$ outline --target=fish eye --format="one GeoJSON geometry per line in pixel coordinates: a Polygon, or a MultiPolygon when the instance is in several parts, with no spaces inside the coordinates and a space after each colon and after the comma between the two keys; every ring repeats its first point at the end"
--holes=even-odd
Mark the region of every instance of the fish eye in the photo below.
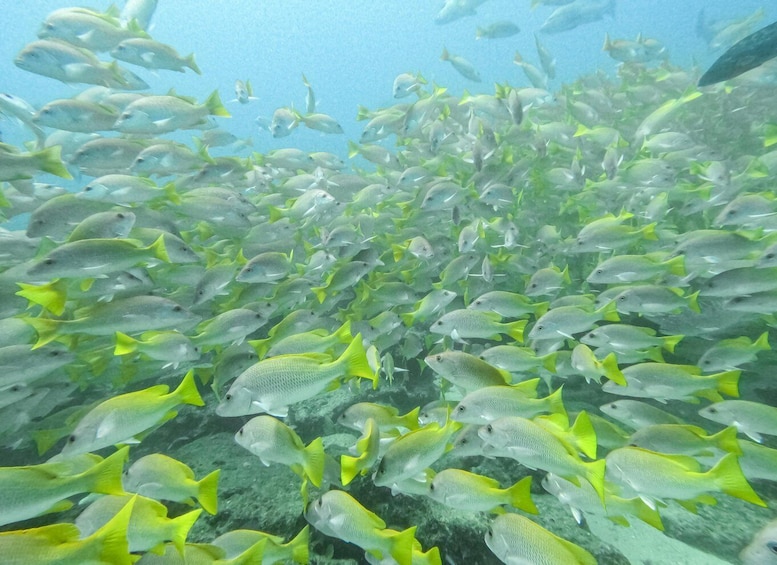
{"type": "Polygon", "coordinates": [[[117,213],[116,216],[119,219],[124,219],[125,217],[125,215],[121,213],[117,213]]]}
{"type": "Polygon", "coordinates": [[[68,438],[68,443],[75,443],[76,439],[76,436],[74,435],[70,435],[68,438]]]}
{"type": "Polygon", "coordinates": [[[184,309],[179,305],[175,305],[172,310],[175,312],[180,312],[184,309]]]}
{"type": "Polygon", "coordinates": [[[317,502],[317,504],[319,507],[323,506],[323,501],[320,497],[317,502]]]}
{"type": "Polygon", "coordinates": [[[487,433],[491,433],[493,432],[493,428],[491,424],[488,424],[486,427],[486,429],[487,433]]]}
{"type": "Polygon", "coordinates": [[[434,483],[430,483],[429,488],[432,492],[433,491],[435,490],[434,483]]]}
{"type": "Polygon", "coordinates": [[[239,433],[237,434],[242,436],[244,432],[244,428],[243,430],[242,426],[238,432],[239,433]]]}
{"type": "Polygon", "coordinates": [[[777,542],[771,541],[766,544],[767,547],[772,553],[777,554],[777,542]]]}
{"type": "Polygon", "coordinates": [[[609,404],[609,408],[613,410],[617,409],[617,405],[614,403],[610,405],[609,404]]]}
{"type": "Polygon", "coordinates": [[[54,260],[50,258],[44,260],[44,264],[49,265],[50,265],[54,264],[54,260]]]}
{"type": "Polygon", "coordinates": [[[717,413],[717,409],[713,408],[715,407],[710,406],[708,409],[708,412],[711,414],[715,414],[717,413]]]}
{"type": "Polygon", "coordinates": [[[460,404],[460,405],[457,406],[456,409],[458,412],[463,412],[466,408],[465,406],[460,404]]]}
{"type": "Polygon", "coordinates": [[[232,396],[231,394],[227,394],[225,397],[225,400],[230,401],[231,401],[233,397],[232,396]]]}
{"type": "Polygon", "coordinates": [[[769,253],[765,255],[766,260],[767,259],[773,259],[775,257],[775,253],[769,253]]]}

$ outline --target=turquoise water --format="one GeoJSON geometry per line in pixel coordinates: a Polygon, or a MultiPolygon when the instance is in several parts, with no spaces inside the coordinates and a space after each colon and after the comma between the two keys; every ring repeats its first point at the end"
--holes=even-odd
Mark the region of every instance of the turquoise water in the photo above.
{"type": "MultiPolygon", "coordinates": [[[[540,400],[561,389],[568,422],[532,414],[573,459],[598,460],[633,441],[634,426],[603,417],[600,405],[632,396],[614,383],[622,370],[630,384],[638,364],[652,362],[706,375],[726,372],[739,386],[705,382],[680,393],[679,378],[634,396],[711,435],[725,426],[699,416],[698,410],[732,397],[774,406],[773,351],[761,347],[738,361],[730,351],[719,368],[704,371],[699,358],[715,343],[735,339],[746,349],[761,336],[773,346],[773,294],[766,257],[774,232],[771,139],[773,79],[768,75],[708,88],[696,99],[696,78],[723,50],[697,33],[700,8],[710,29],[755,13],[761,3],[617,3],[614,15],[556,34],[539,32],[554,7],[486,1],[473,14],[444,25],[434,24],[439,4],[394,3],[216,2],[203,6],[169,0],[160,3],[148,32],[183,55],[194,53],[202,74],[153,71],[119,62],[149,83],[143,94],[177,93],[202,102],[216,89],[231,117],[208,118],[244,142],[207,148],[212,157],[239,157],[242,174],[217,176],[199,186],[196,174],[208,162],[202,156],[194,169],[150,177],[161,192],[151,199],[86,200],[34,230],[32,221],[57,188],[35,188],[19,179],[3,183],[5,228],[10,230],[0,268],[6,377],[1,388],[6,398],[25,389],[3,408],[3,467],[39,464],[59,452],[91,404],[161,384],[174,389],[191,370],[204,406],[183,406],[174,418],[164,409],[142,429],[142,441],[130,448],[129,463],[158,452],[190,465],[198,479],[219,468],[218,513],[202,512],[187,535],[189,543],[207,543],[235,529],[263,530],[289,540],[311,522],[309,550],[311,563],[358,562],[393,562],[390,553],[327,530],[302,510],[329,490],[345,490],[395,531],[417,526],[415,537],[424,551],[437,546],[443,563],[499,563],[483,539],[495,516],[427,498],[428,485],[401,484],[396,494],[372,481],[376,463],[348,485],[340,484],[339,458],[355,445],[360,432],[337,423],[344,411],[358,402],[380,403],[404,414],[422,407],[422,425],[447,423],[446,409],[428,404],[448,400],[450,407],[483,384],[459,386],[455,375],[428,366],[425,357],[454,349],[478,356],[494,345],[531,346],[529,366],[499,376],[512,384],[537,378],[536,395],[540,400]],[[275,462],[266,466],[233,438],[260,408],[234,418],[218,415],[234,378],[270,354],[281,320],[305,313],[285,336],[318,330],[290,360],[288,383],[302,373],[300,363],[336,359],[350,342],[362,344],[380,377],[374,390],[364,374],[345,380],[340,372],[300,400],[287,388],[272,411],[308,444],[320,438],[328,459],[321,489],[299,479],[308,472],[275,462]],[[134,213],[133,229],[115,234],[130,247],[89,272],[46,277],[27,270],[64,244],[75,225],[96,212],[134,213]],[[472,331],[466,324],[436,331],[436,321],[493,289],[528,295],[525,313],[490,316],[491,331],[472,331]],[[654,336],[684,336],[676,346],[614,347],[592,343],[595,369],[576,364],[571,353],[596,326],[635,325],[654,336]],[[262,128],[281,106],[306,114],[304,75],[315,93],[317,111],[335,118],[345,133],[329,135],[301,124],[281,138],[262,128]],[[125,312],[108,316],[99,329],[43,320],[95,320],[106,303],[151,295],[177,304],[174,315],[152,300],[139,309],[150,320],[139,323],[125,312]],[[210,320],[241,307],[260,314],[261,326],[210,344],[200,337],[210,320]],[[605,33],[613,39],[653,38],[666,48],[650,61],[619,63],[601,49],[605,33]],[[557,60],[546,93],[534,93],[514,54],[540,68],[534,34],[557,60]],[[614,280],[585,280],[606,259],[623,255],[647,257],[650,273],[640,279],[625,267],[614,280]],[[581,329],[566,320],[549,339],[530,339],[544,311],[572,304],[580,306],[581,329]],[[188,357],[171,346],[118,355],[116,331],[143,341],[180,338],[200,348],[188,357]],[[264,252],[283,253],[280,275],[252,281],[240,273],[246,261],[264,252]],[[610,301],[636,284],[651,284],[671,306],[610,301]],[[193,259],[165,257],[150,247],[160,234],[142,227],[180,236],[193,259]],[[374,142],[390,159],[372,157],[360,114],[385,118],[387,132],[374,142]],[[579,412],[592,415],[599,449],[565,433],[579,412]],[[513,21],[522,31],[506,39],[475,39],[475,29],[501,20],[513,21]],[[420,74],[425,81],[417,94],[395,100],[391,87],[399,73],[420,74]],[[706,229],[738,239],[695,251],[682,246],[706,229]],[[443,47],[470,62],[483,79],[473,83],[440,57],[443,47]],[[411,315],[424,297],[444,288],[452,299],[427,314],[411,315]],[[721,220],[720,213],[745,194],[760,198],[753,208],[721,220]],[[584,232],[604,219],[605,233],[592,249],[576,249],[584,232]],[[235,80],[251,80],[255,99],[244,105],[232,100],[235,80]],[[53,304],[36,291],[16,296],[20,283],[53,289],[53,304]],[[303,206],[301,193],[325,189],[330,199],[303,206]],[[657,133],[685,134],[677,146],[658,145],[657,133]],[[522,322],[526,330],[508,335],[493,324],[522,322]],[[54,351],[66,360],[44,371],[44,355],[54,351]],[[511,94],[522,101],[523,120],[507,109],[511,94]],[[291,166],[278,156],[284,148],[303,152],[291,166]],[[421,236],[434,252],[427,257],[409,244],[421,236]],[[313,342],[346,324],[351,328],[322,345],[313,342]],[[530,281],[539,272],[550,282],[531,293],[530,281]],[[42,430],[55,431],[52,445],[40,443],[42,430]],[[411,167],[422,179],[408,182],[400,176],[411,167]],[[138,261],[116,268],[129,252],[138,254],[138,261]],[[684,257],[680,271],[666,265],[676,256],[684,257]],[[332,153],[313,163],[307,153],[332,153]],[[757,289],[746,286],[755,279],[768,279],[757,289]],[[735,271],[736,280],[716,278],[735,271]]],[[[739,553],[773,516],[774,487],[736,447],[749,437],[693,452],[699,462],[683,461],[682,478],[712,467],[726,451],[735,451],[738,470],[698,479],[718,504],[690,493],[663,495],[607,477],[605,492],[638,501],[624,513],[589,505],[579,526],[566,505],[541,487],[549,465],[529,463],[520,453],[470,452],[449,445],[460,431],[448,421],[450,435],[418,450],[447,452],[428,464],[436,472],[455,467],[495,479],[505,488],[530,475],[536,514],[516,512],[592,553],[599,563],[737,563],[739,553]],[[637,495],[658,506],[663,532],[634,517],[648,514],[637,495]],[[754,492],[741,487],[720,491],[743,472],[754,492]],[[694,514],[686,506],[689,498],[701,503],[694,514]]],[[[12,59],[32,40],[47,14],[66,5],[43,1],[7,6],[1,66],[4,90],[39,108],[54,100],[76,96],[91,85],[67,84],[17,68],[12,59]]],[[[72,180],[30,169],[31,178],[77,194],[101,173],[136,173],[123,167],[85,168],[64,156],[72,180]]],[[[6,531],[77,521],[89,500],[68,510],[6,522],[6,531]]],[[[148,145],[152,139],[175,140],[192,148],[207,124],[198,121],[193,128],[127,137],[148,145]]],[[[0,123],[3,142],[20,147],[34,139],[29,129],[9,118],[0,123]]],[[[130,400],[128,429],[151,399],[130,400]]],[[[107,457],[130,436],[85,451],[107,457]]],[[[166,502],[170,517],[192,511],[185,503],[166,502]]],[[[140,562],[176,562],[173,549],[164,560],[147,553],[140,562]]],[[[516,534],[509,543],[540,539],[539,534],[516,534]]],[[[769,22],[768,14],[741,29],[752,31],[769,22]]],[[[577,434],[592,439],[584,414],[577,434]]],[[[766,422],[762,445],[775,447],[766,422]]],[[[671,480],[645,463],[649,475],[671,480]]],[[[576,470],[566,476],[587,485],[576,470]]]]}

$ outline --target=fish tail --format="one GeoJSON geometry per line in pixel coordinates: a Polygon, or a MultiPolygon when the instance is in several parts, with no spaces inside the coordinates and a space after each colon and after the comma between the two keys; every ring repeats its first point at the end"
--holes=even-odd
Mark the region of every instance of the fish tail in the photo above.
{"type": "Polygon", "coordinates": [[[58,316],[64,312],[65,304],[67,298],[66,293],[66,285],[61,279],[57,279],[48,283],[41,285],[34,285],[23,283],[16,283],[22,289],[15,294],[26,299],[31,303],[38,304],[50,312],[58,316]]]}
{"type": "Polygon", "coordinates": [[[44,149],[34,154],[38,160],[38,165],[41,170],[62,178],[68,179],[72,179],[73,177],[64,165],[61,158],[61,145],[56,145],[51,147],[44,149]]]}
{"type": "Polygon", "coordinates": [[[420,407],[417,407],[412,410],[403,416],[399,417],[400,424],[410,430],[418,429],[419,425],[418,420],[419,413],[420,411],[420,407]]]}
{"type": "Polygon", "coordinates": [[[114,351],[114,355],[117,356],[133,353],[138,350],[139,341],[121,332],[117,331],[115,335],[115,339],[116,341],[114,351]]]}
{"type": "Polygon", "coordinates": [[[664,336],[662,339],[662,347],[671,353],[674,353],[674,350],[677,344],[683,339],[684,335],[678,335],[674,336],[664,336]]]}
{"type": "Polygon", "coordinates": [[[599,496],[603,506],[605,503],[604,481],[605,475],[605,459],[601,459],[596,461],[585,463],[583,463],[585,472],[584,476],[595,490],[599,496]]]}
{"type": "Polygon", "coordinates": [[[546,397],[548,405],[549,412],[561,415],[568,418],[567,412],[565,407],[563,403],[562,395],[563,385],[551,394],[546,397]]]}
{"type": "Polygon", "coordinates": [[[184,556],[186,539],[190,530],[198,518],[202,511],[202,509],[197,509],[172,519],[170,525],[173,531],[170,537],[173,544],[178,550],[180,555],[184,556]]]}
{"type": "Polygon", "coordinates": [[[741,371],[739,370],[733,370],[720,373],[714,376],[717,383],[717,390],[721,393],[733,397],[739,397],[738,384],[741,371]]]}
{"type": "Polygon", "coordinates": [[[304,450],[304,460],[303,467],[305,474],[312,484],[318,488],[320,488],[323,478],[324,469],[326,460],[323,445],[323,439],[319,436],[309,444],[304,450]]]}
{"type": "Polygon", "coordinates": [[[341,455],[340,461],[341,471],[341,481],[344,486],[349,484],[362,470],[360,463],[363,459],[363,456],[356,457],[345,455],[341,455]]]}
{"type": "Polygon", "coordinates": [[[596,434],[587,412],[581,411],[578,415],[570,431],[575,440],[575,444],[584,454],[592,459],[596,459],[597,445],[596,434]]]}
{"type": "Polygon", "coordinates": [[[93,550],[97,555],[99,562],[120,565],[130,565],[134,559],[130,556],[127,535],[131,515],[137,495],[129,499],[125,506],[106,523],[91,535],[78,542],[81,547],[79,554],[85,559],[93,550]]]}
{"type": "Polygon", "coordinates": [[[35,441],[37,449],[39,455],[43,455],[45,453],[55,444],[61,439],[62,435],[59,430],[37,430],[31,432],[32,439],[35,441]]]}
{"type": "Polygon", "coordinates": [[[442,565],[442,562],[439,549],[436,545],[425,552],[421,552],[418,561],[420,563],[426,563],[430,565],[442,565]]]}
{"type": "Polygon", "coordinates": [[[190,370],[186,374],[178,388],[170,394],[177,396],[180,400],[181,403],[194,405],[197,406],[204,406],[204,403],[199,393],[194,377],[194,371],[190,370]]]}
{"type": "Polygon", "coordinates": [[[315,287],[311,288],[317,298],[319,302],[319,303],[323,303],[326,298],[327,294],[326,289],[327,291],[328,286],[324,286],[320,287],[315,287]]]}
{"type": "Polygon", "coordinates": [[[545,369],[551,373],[556,374],[556,368],[557,352],[553,352],[542,357],[541,358],[543,362],[542,364],[545,369]]]}
{"type": "Polygon", "coordinates": [[[392,532],[388,534],[391,544],[390,555],[396,560],[399,565],[412,565],[412,551],[415,541],[415,533],[418,526],[413,526],[401,532],[392,532]]]}
{"type": "Polygon", "coordinates": [[[531,476],[527,476],[516,483],[512,486],[506,489],[509,499],[509,504],[516,508],[532,514],[538,514],[538,511],[531,497],[531,486],[532,478],[531,476]]]}
{"type": "Polygon", "coordinates": [[[49,343],[58,337],[58,330],[60,322],[58,320],[38,317],[23,317],[22,319],[34,328],[38,335],[38,339],[31,349],[37,349],[49,343]]]}
{"type": "Polygon", "coordinates": [[[128,456],[129,447],[126,446],[101,461],[88,470],[81,474],[80,477],[89,481],[88,491],[101,494],[120,495],[125,494],[122,484],[122,478],[123,468],[128,456]]]}
{"type": "Polygon", "coordinates": [[[742,454],[742,450],[737,437],[738,431],[735,426],[730,426],[708,437],[720,449],[741,456],[742,454]]]}
{"type": "Polygon", "coordinates": [[[210,115],[225,117],[231,117],[231,115],[223,105],[219,95],[218,90],[214,90],[212,94],[206,99],[205,105],[210,115]]]}
{"type": "Polygon", "coordinates": [[[549,308],[549,301],[544,301],[542,302],[536,303],[533,305],[534,309],[534,314],[535,318],[539,318],[547,312],[549,308]]]}
{"type": "Polygon", "coordinates": [[[450,56],[448,50],[447,52],[447,48],[443,47],[443,50],[440,59],[444,61],[446,61],[450,59],[450,56]]]}
{"type": "Polygon", "coordinates": [[[685,267],[685,259],[683,255],[678,255],[678,256],[667,261],[663,264],[668,268],[669,273],[680,277],[684,277],[687,273],[685,267]]]}
{"type": "Polygon", "coordinates": [[[726,494],[763,507],[767,506],[766,504],[751,487],[743,474],[736,455],[731,453],[722,458],[716,465],[705,474],[710,476],[718,488],[726,494]]]}
{"type": "Polygon", "coordinates": [[[293,562],[301,564],[307,564],[309,561],[309,527],[307,524],[294,538],[281,546],[287,550],[291,550],[291,558],[293,562]]]}
{"type": "Polygon", "coordinates": [[[665,529],[659,513],[656,509],[651,508],[642,500],[638,498],[635,498],[628,501],[629,513],[651,526],[661,531],[665,529]]]}
{"type": "Polygon", "coordinates": [[[623,374],[619,369],[616,355],[614,353],[610,353],[602,360],[601,365],[602,371],[605,377],[621,386],[627,386],[627,383],[623,374]]]}
{"type": "Polygon", "coordinates": [[[757,350],[770,350],[771,348],[768,339],[768,331],[762,334],[753,344],[757,350]]]}
{"type": "Polygon", "coordinates": [[[167,252],[165,245],[164,238],[164,234],[161,234],[147,249],[153,253],[156,258],[164,262],[168,263],[172,262],[167,252]]]}
{"type": "Polygon", "coordinates": [[[519,343],[524,343],[524,330],[529,320],[519,320],[514,322],[507,324],[508,328],[507,334],[519,343]]]}
{"type": "Polygon", "coordinates": [[[199,75],[201,75],[202,74],[200,69],[196,63],[193,52],[192,54],[191,54],[185,58],[186,63],[186,66],[193,70],[193,71],[199,75]]]}
{"type": "Polygon", "coordinates": [[[197,498],[200,504],[205,511],[212,515],[217,514],[218,504],[218,497],[217,490],[220,473],[220,469],[217,469],[206,476],[198,482],[198,491],[197,498]]]}
{"type": "Polygon", "coordinates": [[[697,313],[701,313],[701,310],[698,304],[698,298],[700,291],[697,291],[687,297],[688,305],[689,309],[697,313]]]}
{"type": "Polygon", "coordinates": [[[377,388],[378,382],[378,371],[371,369],[366,352],[363,345],[361,333],[358,333],[353,339],[349,345],[337,361],[345,364],[345,376],[365,378],[371,380],[373,384],[373,389],[377,388]]]}

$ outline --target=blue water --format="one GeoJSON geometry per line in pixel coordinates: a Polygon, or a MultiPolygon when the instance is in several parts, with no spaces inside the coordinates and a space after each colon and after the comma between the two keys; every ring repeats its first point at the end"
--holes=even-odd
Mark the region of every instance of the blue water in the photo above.
{"type": "MultiPolygon", "coordinates": [[[[433,19],[444,2],[411,0],[364,1],[242,0],[195,2],[180,0],[160,0],[150,32],[155,39],[171,44],[182,54],[194,52],[203,76],[162,71],[157,75],[131,66],[158,93],[175,86],[176,91],[202,99],[218,87],[224,101],[232,99],[235,79],[251,79],[258,100],[246,106],[229,104],[234,119],[220,122],[239,137],[253,136],[257,151],[293,146],[308,150],[325,150],[346,154],[343,136],[326,136],[300,127],[288,138],[274,139],[265,131],[260,131],[253,120],[258,116],[269,118],[277,107],[291,105],[304,109],[305,88],[300,77],[304,72],[315,90],[319,111],[335,116],[346,131],[345,138],[357,140],[363,125],[355,121],[358,105],[373,109],[397,102],[391,96],[394,77],[402,72],[420,72],[426,79],[448,87],[454,95],[464,91],[493,93],[493,82],[508,82],[515,86],[530,85],[519,67],[512,63],[516,50],[528,61],[538,64],[533,37],[553,7],[540,6],[531,11],[529,0],[489,0],[479,8],[477,16],[463,18],[445,25],[436,25],[433,19]],[[475,40],[475,27],[507,19],[517,24],[522,31],[509,39],[475,40]],[[443,46],[471,61],[480,72],[484,82],[474,83],[460,76],[448,63],[439,59],[443,46]]],[[[760,0],[740,0],[735,3],[719,0],[619,0],[615,16],[556,35],[540,35],[541,40],[557,58],[557,78],[550,84],[554,89],[598,68],[614,74],[617,65],[601,48],[605,32],[612,37],[633,39],[638,33],[658,39],[667,46],[673,64],[707,66],[719,53],[710,53],[705,42],[695,33],[696,18],[703,7],[709,19],[745,18],[763,4],[760,0]]],[[[3,2],[2,53],[0,60],[1,90],[23,97],[37,107],[57,97],[74,96],[82,87],[69,86],[22,71],[13,65],[13,57],[35,34],[48,13],[71,3],[51,0],[28,2],[3,2]]],[[[93,8],[104,9],[105,5],[92,3],[93,8]]]]}

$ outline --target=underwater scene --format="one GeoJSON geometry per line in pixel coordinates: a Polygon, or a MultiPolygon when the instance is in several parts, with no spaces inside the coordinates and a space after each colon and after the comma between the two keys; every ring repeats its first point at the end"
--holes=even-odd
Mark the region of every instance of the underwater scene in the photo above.
{"type": "Polygon", "coordinates": [[[279,1],[94,0],[80,7],[62,0],[4,3],[0,104],[0,565],[324,564],[417,565],[777,565],[777,121],[777,26],[767,4],[753,1],[497,0],[279,1]]]}

